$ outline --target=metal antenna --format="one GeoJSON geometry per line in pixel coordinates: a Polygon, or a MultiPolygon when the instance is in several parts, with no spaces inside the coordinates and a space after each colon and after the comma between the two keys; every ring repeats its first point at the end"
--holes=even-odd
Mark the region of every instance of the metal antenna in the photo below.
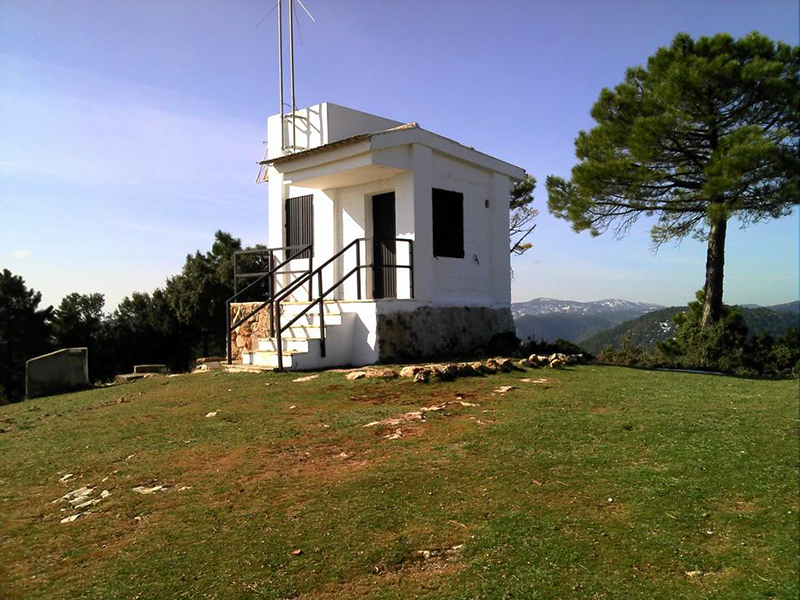
{"type": "MultiPolygon", "coordinates": [[[[279,74],[279,91],[280,113],[281,150],[281,154],[284,150],[286,145],[285,143],[284,124],[285,117],[284,113],[283,78],[283,61],[282,38],[282,10],[281,8],[282,0],[278,0],[277,7],[278,44],[279,74]]],[[[291,12],[291,3],[290,5],[290,14],[291,12]]]]}
{"type": "Polygon", "coordinates": [[[303,0],[297,0],[297,1],[312,21],[312,22],[316,23],[316,20],[305,6],[302,1],[303,0]]]}
{"type": "Polygon", "coordinates": [[[295,94],[294,64],[293,43],[293,0],[289,0],[289,49],[290,71],[291,101],[292,119],[291,118],[292,132],[292,152],[296,151],[296,119],[295,115],[296,111],[295,94]]]}

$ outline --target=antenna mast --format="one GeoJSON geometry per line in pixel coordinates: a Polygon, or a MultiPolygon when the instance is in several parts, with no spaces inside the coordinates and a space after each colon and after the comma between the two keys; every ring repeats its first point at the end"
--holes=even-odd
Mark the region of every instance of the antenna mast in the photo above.
{"type": "Polygon", "coordinates": [[[293,0],[289,0],[289,52],[290,68],[291,108],[292,112],[291,116],[292,134],[292,152],[296,152],[296,115],[295,90],[294,67],[293,40],[293,0]]]}
{"type": "Polygon", "coordinates": [[[283,76],[283,60],[282,37],[282,7],[281,9],[282,0],[278,0],[277,5],[277,17],[278,39],[278,51],[279,67],[278,71],[279,77],[279,91],[280,113],[281,150],[282,153],[285,148],[284,118],[283,76]]]}

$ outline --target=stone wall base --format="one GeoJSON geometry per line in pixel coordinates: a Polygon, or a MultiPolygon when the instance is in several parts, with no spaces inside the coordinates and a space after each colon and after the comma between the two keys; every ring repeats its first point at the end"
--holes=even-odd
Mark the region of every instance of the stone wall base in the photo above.
{"type": "Polygon", "coordinates": [[[377,334],[380,362],[402,361],[441,356],[470,355],[488,350],[489,342],[498,334],[514,334],[515,329],[510,308],[462,307],[421,307],[412,311],[377,314],[377,334]]]}
{"type": "MultiPolygon", "coordinates": [[[[270,326],[269,308],[265,307],[231,333],[231,355],[233,360],[241,359],[242,353],[257,350],[259,338],[268,338],[270,326]]],[[[231,323],[233,324],[259,306],[263,302],[245,302],[241,303],[231,303],[231,323]]]]}

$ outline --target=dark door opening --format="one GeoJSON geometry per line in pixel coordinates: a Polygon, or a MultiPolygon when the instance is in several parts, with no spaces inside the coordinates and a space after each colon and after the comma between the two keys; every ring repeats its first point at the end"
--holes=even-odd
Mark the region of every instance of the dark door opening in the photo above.
{"type": "Polygon", "coordinates": [[[392,298],[397,297],[396,256],[396,241],[395,196],[394,192],[372,196],[373,243],[373,299],[392,298]]]}

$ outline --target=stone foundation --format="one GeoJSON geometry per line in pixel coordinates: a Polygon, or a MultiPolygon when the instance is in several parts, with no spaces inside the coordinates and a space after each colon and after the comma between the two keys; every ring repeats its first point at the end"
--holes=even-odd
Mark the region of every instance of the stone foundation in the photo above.
{"type": "Polygon", "coordinates": [[[412,311],[377,314],[377,334],[380,362],[412,360],[428,357],[443,356],[469,355],[488,350],[491,339],[498,334],[514,334],[515,329],[510,308],[462,307],[421,307],[412,311]]]}
{"type": "MultiPolygon", "coordinates": [[[[269,338],[270,324],[269,307],[265,307],[231,333],[231,353],[233,361],[241,358],[243,353],[257,350],[259,338],[269,338]]],[[[263,303],[261,302],[248,302],[244,303],[231,303],[231,325],[263,303]]]]}

